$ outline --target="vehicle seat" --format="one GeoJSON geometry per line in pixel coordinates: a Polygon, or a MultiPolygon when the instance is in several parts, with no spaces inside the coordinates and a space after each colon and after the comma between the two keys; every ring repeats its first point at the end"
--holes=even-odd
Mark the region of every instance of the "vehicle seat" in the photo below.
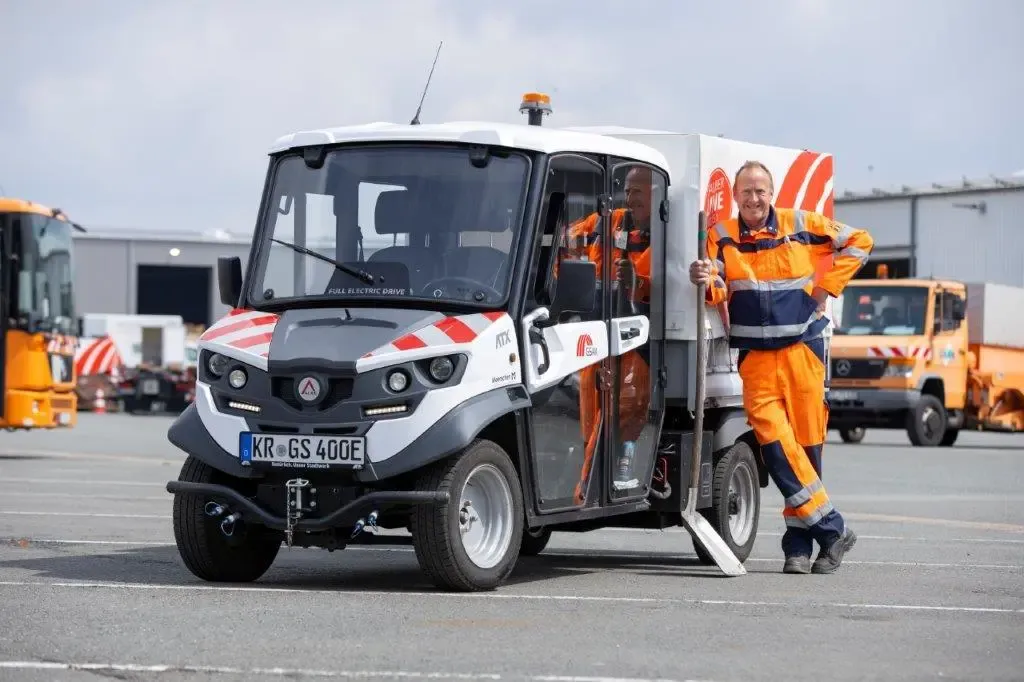
{"type": "Polygon", "coordinates": [[[465,246],[452,249],[444,254],[444,272],[445,276],[463,277],[474,280],[486,285],[500,290],[505,279],[509,262],[509,255],[502,251],[488,246],[465,246]]]}
{"type": "MultiPolygon", "coordinates": [[[[436,252],[429,247],[418,245],[397,245],[385,247],[374,252],[367,257],[367,262],[389,262],[400,263],[408,269],[411,287],[415,293],[441,274],[436,252]]],[[[422,224],[414,211],[406,192],[391,191],[381,193],[378,197],[375,211],[374,224],[376,233],[383,236],[407,234],[411,240],[422,235],[422,224]]]]}

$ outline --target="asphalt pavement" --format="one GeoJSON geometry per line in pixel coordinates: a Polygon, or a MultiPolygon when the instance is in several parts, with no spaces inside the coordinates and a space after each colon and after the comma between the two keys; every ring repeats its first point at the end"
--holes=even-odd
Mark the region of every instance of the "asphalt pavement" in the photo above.
{"type": "Polygon", "coordinates": [[[573,681],[632,680],[775,680],[806,676],[824,680],[909,679],[1022,680],[1024,669],[1024,436],[966,433],[953,448],[911,448],[903,433],[872,431],[859,446],[830,442],[824,454],[824,479],[833,498],[860,536],[858,544],[834,576],[781,574],[779,495],[775,487],[765,489],[759,538],[745,577],[727,578],[697,562],[687,533],[609,530],[580,535],[556,534],[544,555],[522,560],[510,584],[493,593],[462,595],[436,591],[421,575],[410,547],[353,548],[338,552],[283,548],[273,568],[257,583],[235,587],[202,583],[185,570],[174,546],[166,481],[176,478],[183,456],[165,440],[168,417],[82,414],[73,432],[0,433],[0,680],[93,680],[103,677],[146,680],[258,680],[322,678],[573,681]]]}

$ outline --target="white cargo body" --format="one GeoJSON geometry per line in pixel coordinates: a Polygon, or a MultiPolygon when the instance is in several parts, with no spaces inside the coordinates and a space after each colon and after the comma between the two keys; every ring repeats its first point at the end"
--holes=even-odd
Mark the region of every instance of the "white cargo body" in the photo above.
{"type": "Polygon", "coordinates": [[[136,368],[143,364],[160,367],[185,364],[185,343],[186,331],[183,318],[177,315],[146,315],[89,313],[82,316],[83,335],[87,337],[98,337],[109,336],[113,341],[126,368],[136,368]]]}
{"type": "MultiPolygon", "coordinates": [[[[575,127],[570,130],[604,135],[637,142],[652,147],[666,157],[670,174],[670,214],[666,238],[665,340],[669,343],[668,364],[674,367],[684,361],[689,370],[685,395],[693,397],[697,308],[696,290],[689,280],[688,265],[697,258],[698,211],[705,210],[709,230],[718,222],[737,216],[739,207],[732,194],[734,176],[746,161],[760,161],[769,168],[774,180],[774,204],[780,208],[800,208],[833,217],[833,158],[831,154],[752,143],[707,135],[615,127],[575,127]],[[686,357],[673,358],[680,345],[670,342],[686,342],[686,357]]],[[[709,310],[707,335],[711,340],[708,361],[707,395],[712,402],[721,405],[736,404],[743,390],[736,368],[737,352],[729,349],[723,316],[725,305],[709,310]]],[[[827,348],[836,319],[830,298],[827,313],[833,324],[825,331],[827,348]]],[[[821,270],[830,266],[830,262],[822,262],[821,270]]]]}
{"type": "Polygon", "coordinates": [[[975,344],[1013,348],[1024,348],[1024,317],[1021,313],[1024,309],[1024,288],[986,282],[966,283],[967,293],[968,343],[975,344]]]}

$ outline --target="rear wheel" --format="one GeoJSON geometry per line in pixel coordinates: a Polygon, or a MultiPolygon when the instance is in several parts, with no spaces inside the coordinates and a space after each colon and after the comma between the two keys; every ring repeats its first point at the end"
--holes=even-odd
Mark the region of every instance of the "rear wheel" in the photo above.
{"type": "Polygon", "coordinates": [[[449,491],[450,501],[441,504],[418,506],[412,511],[410,527],[416,556],[421,568],[438,587],[461,591],[491,590],[502,584],[513,571],[520,552],[524,514],[521,489],[516,471],[507,453],[499,445],[487,440],[477,440],[461,453],[439,463],[422,474],[417,487],[422,490],[449,491]]]}
{"type": "Polygon", "coordinates": [[[864,437],[867,430],[863,427],[855,427],[851,428],[843,428],[838,430],[841,438],[844,443],[860,443],[864,437]]]}
{"type": "MultiPolygon", "coordinates": [[[[712,507],[700,511],[742,563],[750,554],[756,539],[760,509],[760,488],[757,464],[750,444],[744,441],[736,441],[720,458],[715,466],[712,490],[712,507]]],[[[714,559],[701,548],[695,541],[694,548],[701,562],[707,565],[714,565],[714,559]]]]}
{"type": "Polygon", "coordinates": [[[541,553],[545,549],[551,538],[551,530],[547,528],[542,528],[532,531],[529,529],[524,528],[520,550],[520,556],[535,556],[541,553]]]}
{"type": "MultiPolygon", "coordinates": [[[[203,496],[192,493],[175,493],[173,504],[173,529],[178,551],[186,567],[197,577],[210,582],[249,582],[257,580],[269,569],[278,554],[282,541],[282,533],[258,524],[250,524],[240,519],[229,525],[223,521],[231,513],[229,509],[218,514],[217,505],[203,496]]],[[[186,460],[178,477],[179,481],[204,483],[219,482],[214,480],[220,472],[190,455],[186,460]]]]}

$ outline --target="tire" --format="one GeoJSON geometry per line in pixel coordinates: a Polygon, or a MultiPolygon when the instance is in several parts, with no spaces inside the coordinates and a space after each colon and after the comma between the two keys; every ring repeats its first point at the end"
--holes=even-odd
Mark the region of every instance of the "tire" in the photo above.
{"type": "Polygon", "coordinates": [[[552,532],[549,528],[544,528],[534,531],[524,528],[522,535],[522,540],[519,552],[520,556],[535,556],[540,554],[546,547],[550,540],[552,532]]]}
{"type": "Polygon", "coordinates": [[[958,437],[960,430],[959,428],[948,428],[940,441],[940,446],[947,447],[954,445],[958,437]]]}
{"type": "Polygon", "coordinates": [[[948,426],[948,419],[946,411],[943,405],[935,396],[928,394],[923,394],[917,405],[908,412],[906,428],[911,443],[915,446],[934,447],[940,445],[946,434],[948,426]]]}
{"type": "MultiPolygon", "coordinates": [[[[737,441],[722,455],[715,466],[712,487],[712,507],[700,511],[742,563],[750,554],[756,540],[760,510],[760,486],[757,462],[750,444],[745,441],[737,441]],[[730,513],[735,508],[736,514],[730,513]]],[[[714,559],[694,541],[694,548],[701,562],[706,565],[714,565],[714,559]]]]}
{"type": "Polygon", "coordinates": [[[496,589],[510,576],[517,562],[524,533],[524,508],[518,475],[509,456],[499,445],[487,440],[476,440],[468,448],[426,470],[418,479],[417,488],[421,490],[448,491],[452,497],[447,503],[417,506],[411,513],[411,531],[415,553],[420,567],[437,587],[454,591],[482,591],[496,589]],[[472,517],[462,513],[468,500],[472,517]],[[464,535],[460,530],[468,520],[469,531],[464,535]],[[478,543],[492,546],[482,548],[478,543]]]}
{"type": "MultiPolygon", "coordinates": [[[[282,533],[263,526],[238,520],[230,537],[220,531],[221,519],[210,517],[205,511],[208,500],[201,495],[176,493],[173,502],[173,529],[178,551],[185,565],[196,577],[209,582],[252,582],[261,577],[272,565],[281,547],[282,533]]],[[[178,477],[178,481],[210,483],[220,474],[215,469],[189,455],[184,464],[178,477]]]]}
{"type": "Polygon", "coordinates": [[[864,437],[867,430],[863,427],[855,427],[851,428],[843,428],[838,430],[841,438],[844,443],[860,443],[864,437]]]}

